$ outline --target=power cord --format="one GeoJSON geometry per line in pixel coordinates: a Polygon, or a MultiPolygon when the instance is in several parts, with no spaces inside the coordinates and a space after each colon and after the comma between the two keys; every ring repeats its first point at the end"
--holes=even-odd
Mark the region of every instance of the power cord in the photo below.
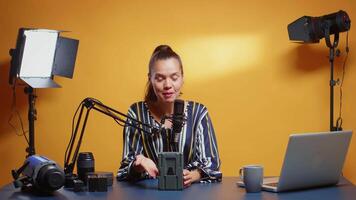
{"type": "Polygon", "coordinates": [[[25,139],[28,145],[29,145],[29,141],[26,135],[29,131],[30,130],[26,130],[25,132],[23,121],[21,116],[17,108],[16,104],[16,80],[15,78],[14,83],[12,86],[12,96],[11,111],[10,115],[8,119],[8,123],[10,127],[11,127],[17,136],[24,136],[25,139]],[[20,123],[22,133],[19,133],[16,127],[12,122],[14,115],[16,116],[20,123]]]}
{"type": "MultiPolygon", "coordinates": [[[[91,101],[99,103],[97,105],[103,104],[102,102],[94,98],[92,98],[88,97],[82,101],[81,102],[78,106],[74,114],[72,119],[71,136],[70,141],[67,146],[65,153],[64,162],[65,163],[69,155],[68,156],[70,146],[74,141],[74,127],[75,121],[77,117],[78,112],[83,105],[84,104],[86,103],[86,99],[90,99],[91,101]]],[[[116,119],[114,119],[115,122],[121,126],[126,126],[125,124],[116,119]]],[[[108,109],[101,107],[104,109],[109,113],[113,115],[116,115],[113,113],[108,109]]]]}
{"type": "Polygon", "coordinates": [[[343,64],[342,75],[341,80],[339,84],[340,84],[340,93],[339,110],[339,117],[338,117],[336,122],[336,126],[338,130],[341,130],[342,124],[343,121],[341,116],[342,114],[342,104],[343,90],[344,76],[345,78],[346,65],[348,57],[349,51],[348,38],[348,34],[349,32],[347,30],[346,37],[346,49],[345,47],[346,55],[343,64]]]}

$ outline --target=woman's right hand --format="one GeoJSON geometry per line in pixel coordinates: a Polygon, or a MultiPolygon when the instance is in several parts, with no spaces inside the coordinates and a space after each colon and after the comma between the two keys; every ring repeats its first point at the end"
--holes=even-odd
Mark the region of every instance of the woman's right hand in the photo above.
{"type": "Polygon", "coordinates": [[[158,169],[156,165],[151,159],[147,158],[141,154],[136,156],[136,159],[134,163],[134,167],[135,171],[142,173],[142,172],[146,172],[148,173],[150,177],[156,178],[159,173],[158,169]]]}

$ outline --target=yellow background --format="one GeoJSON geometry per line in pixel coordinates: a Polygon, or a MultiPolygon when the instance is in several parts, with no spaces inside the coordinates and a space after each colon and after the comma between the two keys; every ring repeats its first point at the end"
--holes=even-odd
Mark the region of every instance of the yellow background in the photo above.
{"type": "MultiPolygon", "coordinates": [[[[38,98],[36,104],[38,119],[35,124],[36,132],[36,152],[57,161],[62,167],[65,149],[70,137],[72,118],[75,110],[82,99],[89,96],[97,98],[106,104],[125,113],[131,103],[143,99],[148,61],[153,50],[158,44],[169,44],[182,56],[185,73],[184,98],[201,102],[207,106],[214,124],[222,162],[222,171],[225,176],[236,176],[239,168],[246,164],[262,164],[265,168],[265,175],[279,175],[289,134],[301,132],[327,131],[329,126],[329,75],[328,50],[323,39],[319,44],[309,45],[299,45],[288,40],[287,25],[303,15],[316,16],[335,12],[341,9],[347,11],[351,19],[356,21],[356,4],[353,0],[262,1],[254,0],[244,1],[236,0],[202,1],[140,1],[88,0],[74,1],[28,0],[1,0],[0,5],[0,142],[0,186],[11,182],[10,170],[19,167],[25,159],[26,143],[24,137],[18,137],[8,124],[12,99],[11,87],[7,84],[10,58],[7,51],[15,46],[17,32],[20,27],[44,28],[70,31],[61,35],[80,40],[74,77],[72,80],[59,77],[54,79],[64,88],[58,89],[37,89],[38,98]]],[[[97,112],[91,112],[81,150],[94,152],[97,170],[116,172],[119,166],[122,150],[122,129],[111,119],[97,112]]],[[[352,25],[349,37],[350,53],[346,71],[343,94],[343,128],[356,130],[356,78],[355,59],[356,35],[352,25]]],[[[354,135],[348,154],[344,169],[344,175],[356,184],[356,140],[354,135]]],[[[16,88],[17,106],[27,130],[27,98],[21,86],[16,88]]],[[[346,33],[342,33],[340,39],[341,57],[336,59],[336,77],[341,77],[342,62],[345,57],[345,43],[346,33]]],[[[338,113],[339,92],[337,87],[335,94],[335,117],[338,113]]],[[[20,122],[14,116],[12,123],[19,129],[20,122]]]]}

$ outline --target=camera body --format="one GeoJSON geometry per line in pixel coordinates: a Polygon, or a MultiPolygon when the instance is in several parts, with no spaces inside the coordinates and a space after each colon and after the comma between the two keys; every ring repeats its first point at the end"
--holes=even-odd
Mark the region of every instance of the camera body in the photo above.
{"type": "Polygon", "coordinates": [[[64,171],[53,161],[43,156],[33,155],[28,157],[25,161],[23,165],[17,172],[13,169],[13,176],[15,180],[14,183],[15,187],[22,187],[22,189],[33,189],[41,193],[50,193],[59,189],[64,185],[65,179],[64,171]],[[21,177],[18,176],[22,173],[23,176],[21,177]]]}

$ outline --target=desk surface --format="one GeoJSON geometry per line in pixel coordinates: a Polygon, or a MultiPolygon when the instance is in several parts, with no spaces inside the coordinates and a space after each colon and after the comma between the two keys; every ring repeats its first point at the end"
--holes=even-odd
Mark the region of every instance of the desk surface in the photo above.
{"type": "Polygon", "coordinates": [[[356,187],[346,179],[342,178],[338,186],[319,188],[306,190],[281,193],[272,193],[268,192],[254,193],[246,193],[244,189],[236,186],[237,177],[224,177],[222,183],[199,184],[201,183],[195,184],[181,191],[161,191],[157,189],[158,180],[146,180],[135,183],[119,182],[114,181],[113,187],[109,188],[108,192],[83,192],[75,193],[63,188],[57,191],[51,196],[35,196],[31,194],[22,193],[19,189],[15,189],[12,184],[8,184],[0,189],[0,199],[19,199],[23,200],[32,199],[39,199],[43,200],[48,199],[58,199],[62,200],[71,199],[112,199],[143,200],[160,199],[164,200],[193,199],[195,200],[202,199],[206,200],[219,199],[227,200],[232,199],[236,200],[240,199],[247,200],[277,200],[275,199],[282,200],[319,199],[326,200],[348,200],[355,199],[356,195],[356,187]]]}

